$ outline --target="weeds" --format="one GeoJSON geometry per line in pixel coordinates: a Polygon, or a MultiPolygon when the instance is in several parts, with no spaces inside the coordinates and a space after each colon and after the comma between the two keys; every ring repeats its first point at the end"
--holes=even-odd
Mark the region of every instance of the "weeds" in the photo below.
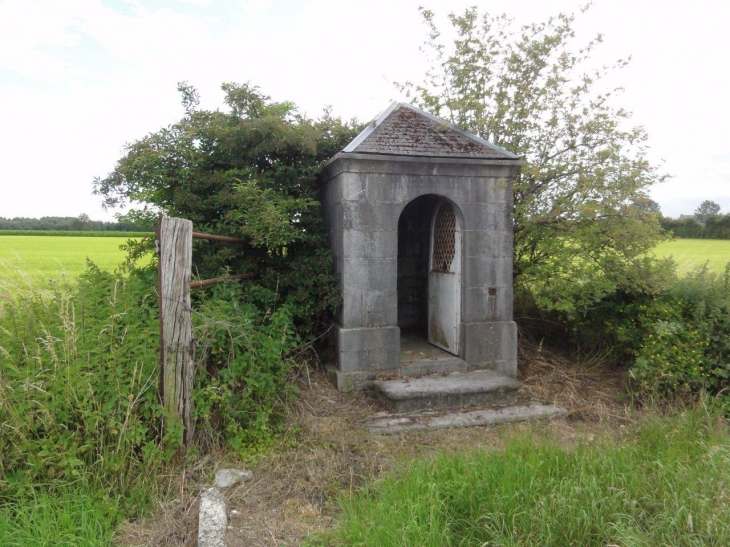
{"type": "Polygon", "coordinates": [[[159,437],[158,425],[161,411],[156,392],[158,378],[156,298],[152,286],[140,272],[128,275],[105,273],[90,263],[75,288],[61,289],[53,285],[46,289],[29,288],[13,292],[6,287],[1,292],[5,295],[0,315],[0,503],[66,488],[69,484],[100,493],[106,500],[118,499],[122,510],[136,511],[147,504],[150,496],[149,477],[169,456],[159,437]]]}
{"type": "Polygon", "coordinates": [[[110,544],[113,533],[113,524],[116,519],[117,508],[115,503],[108,499],[101,498],[92,491],[80,488],[67,488],[62,491],[51,494],[43,492],[33,493],[21,500],[6,504],[0,508],[0,545],[7,547],[93,547],[110,544]]]}

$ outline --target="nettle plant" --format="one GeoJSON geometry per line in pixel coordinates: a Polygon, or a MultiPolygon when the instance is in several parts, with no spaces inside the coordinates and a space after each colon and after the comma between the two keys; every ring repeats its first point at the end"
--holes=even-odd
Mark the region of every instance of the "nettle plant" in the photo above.
{"type": "Polygon", "coordinates": [[[142,271],[129,274],[103,272],[90,263],[73,289],[29,287],[13,290],[0,309],[0,498],[39,485],[85,481],[100,485],[110,495],[129,494],[138,480],[170,456],[177,446],[162,439],[160,427],[162,412],[157,393],[159,374],[157,297],[149,276],[142,271]]]}

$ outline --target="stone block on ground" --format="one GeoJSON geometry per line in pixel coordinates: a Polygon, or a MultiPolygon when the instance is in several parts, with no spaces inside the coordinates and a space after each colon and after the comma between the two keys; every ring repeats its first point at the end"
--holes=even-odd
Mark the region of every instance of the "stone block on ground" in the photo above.
{"type": "Polygon", "coordinates": [[[228,488],[241,482],[251,481],[253,478],[252,472],[248,470],[228,469],[221,469],[216,472],[215,477],[214,485],[219,488],[228,488]]]}
{"type": "Polygon", "coordinates": [[[568,413],[565,408],[533,403],[534,404],[514,406],[496,409],[484,409],[467,412],[454,412],[442,413],[426,412],[404,416],[383,416],[376,419],[368,426],[368,432],[375,434],[395,434],[410,431],[421,431],[462,427],[471,427],[540,419],[545,419],[564,416],[568,413]]]}
{"type": "Polygon", "coordinates": [[[198,532],[198,547],[225,547],[225,537],[227,526],[227,517],[225,500],[219,489],[214,487],[203,490],[200,495],[200,502],[198,532]]]}

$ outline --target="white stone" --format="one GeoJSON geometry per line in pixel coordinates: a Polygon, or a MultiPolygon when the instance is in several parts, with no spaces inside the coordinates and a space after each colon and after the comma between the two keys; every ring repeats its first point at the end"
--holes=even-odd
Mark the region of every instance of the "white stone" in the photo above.
{"type": "Polygon", "coordinates": [[[202,491],[200,495],[199,523],[198,540],[198,547],[225,547],[225,536],[227,525],[226,504],[223,496],[219,490],[214,487],[202,491]]]}
{"type": "Polygon", "coordinates": [[[219,488],[228,488],[240,482],[245,482],[250,481],[254,478],[252,472],[248,470],[228,469],[221,469],[216,472],[214,485],[219,488]]]}

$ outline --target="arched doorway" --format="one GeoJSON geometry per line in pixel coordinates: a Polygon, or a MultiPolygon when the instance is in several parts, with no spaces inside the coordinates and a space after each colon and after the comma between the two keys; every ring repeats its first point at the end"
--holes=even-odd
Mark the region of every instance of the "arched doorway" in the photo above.
{"type": "Polygon", "coordinates": [[[461,221],[453,205],[445,199],[434,195],[425,195],[413,200],[403,209],[398,222],[398,253],[397,276],[398,324],[404,337],[422,339],[452,354],[459,354],[461,310],[461,221]]]}

